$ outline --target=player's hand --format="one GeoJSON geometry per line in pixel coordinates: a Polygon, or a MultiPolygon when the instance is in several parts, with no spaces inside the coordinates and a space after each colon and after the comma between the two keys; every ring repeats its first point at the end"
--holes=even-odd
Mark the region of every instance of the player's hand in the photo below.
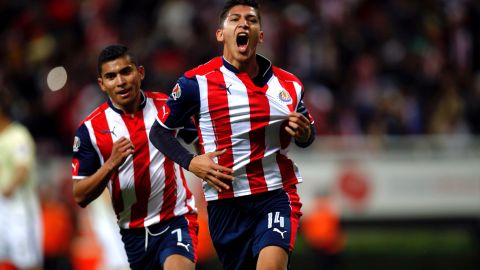
{"type": "Polygon", "coordinates": [[[223,181],[233,181],[234,177],[230,174],[233,174],[233,169],[225,167],[218,164],[213,161],[213,158],[224,154],[226,151],[225,149],[221,151],[210,152],[202,155],[196,156],[191,160],[189,167],[189,171],[193,173],[198,177],[202,179],[207,182],[210,186],[214,188],[220,192],[225,189],[225,190],[229,189],[229,185],[228,185],[223,181]]]}
{"type": "Polygon", "coordinates": [[[118,167],[119,167],[124,163],[128,156],[134,153],[134,146],[132,142],[128,139],[124,137],[121,138],[113,143],[111,155],[110,156],[106,163],[109,168],[109,169],[114,170],[118,169],[118,167]]]}
{"type": "Polygon", "coordinates": [[[287,125],[285,126],[285,130],[293,137],[299,142],[307,142],[311,135],[310,122],[305,116],[300,113],[296,112],[291,112],[288,116],[287,125]]]}

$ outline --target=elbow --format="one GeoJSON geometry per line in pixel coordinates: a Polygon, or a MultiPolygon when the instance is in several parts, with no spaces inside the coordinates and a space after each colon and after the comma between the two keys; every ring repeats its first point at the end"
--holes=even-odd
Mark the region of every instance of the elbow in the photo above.
{"type": "Polygon", "coordinates": [[[87,199],[87,197],[82,194],[75,189],[75,187],[74,186],[73,194],[74,200],[78,206],[79,205],[81,208],[85,208],[90,202],[91,201],[87,199]]]}
{"type": "Polygon", "coordinates": [[[74,199],[78,206],[82,207],[80,208],[85,208],[89,203],[90,202],[86,200],[86,199],[79,196],[74,196],[74,199]]]}

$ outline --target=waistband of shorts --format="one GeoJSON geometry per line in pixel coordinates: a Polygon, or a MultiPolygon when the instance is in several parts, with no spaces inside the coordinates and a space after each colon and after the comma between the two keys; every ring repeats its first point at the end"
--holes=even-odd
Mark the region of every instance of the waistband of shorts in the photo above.
{"type": "Polygon", "coordinates": [[[176,216],[171,218],[145,227],[137,228],[120,228],[120,232],[123,233],[128,233],[141,234],[141,235],[145,234],[145,228],[149,228],[147,229],[152,233],[156,233],[160,231],[165,229],[165,226],[179,219],[187,219],[184,217],[191,215],[197,215],[194,213],[188,213],[180,216],[176,216]]]}

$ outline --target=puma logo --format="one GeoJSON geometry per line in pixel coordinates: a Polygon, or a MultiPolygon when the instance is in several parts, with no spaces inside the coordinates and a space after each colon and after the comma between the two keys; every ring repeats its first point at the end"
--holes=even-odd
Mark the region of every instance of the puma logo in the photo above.
{"type": "Polygon", "coordinates": [[[188,252],[189,252],[189,248],[190,244],[186,244],[186,245],[181,242],[177,242],[177,246],[179,246],[184,247],[187,251],[188,252]]]}
{"type": "Polygon", "coordinates": [[[117,136],[115,133],[115,127],[116,129],[115,125],[111,131],[107,129],[106,129],[100,132],[103,134],[109,134],[107,133],[113,134],[116,138],[117,136]]]}
{"type": "Polygon", "coordinates": [[[166,111],[165,107],[162,107],[163,111],[163,115],[162,119],[165,119],[166,115],[168,115],[168,113],[170,112],[166,111]]]}
{"type": "Polygon", "coordinates": [[[282,231],[284,232],[281,231],[277,228],[273,228],[273,231],[278,232],[281,236],[283,240],[284,238],[284,233],[288,231],[282,231]]]}
{"type": "Polygon", "coordinates": [[[72,163],[72,167],[76,173],[77,169],[78,164],[72,163]]]}
{"type": "Polygon", "coordinates": [[[227,90],[228,93],[231,94],[230,90],[230,86],[231,88],[232,84],[230,84],[227,86],[223,84],[219,84],[219,87],[223,89],[227,90]]]}

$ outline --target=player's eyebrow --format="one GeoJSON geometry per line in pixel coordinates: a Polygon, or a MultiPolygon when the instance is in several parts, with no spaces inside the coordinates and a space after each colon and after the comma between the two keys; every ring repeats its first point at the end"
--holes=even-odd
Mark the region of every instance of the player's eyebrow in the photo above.
{"type": "Polygon", "coordinates": [[[132,71],[133,67],[132,65],[127,65],[129,66],[126,66],[117,71],[112,71],[104,73],[103,76],[106,78],[112,78],[116,76],[118,74],[127,74],[132,71]]]}

